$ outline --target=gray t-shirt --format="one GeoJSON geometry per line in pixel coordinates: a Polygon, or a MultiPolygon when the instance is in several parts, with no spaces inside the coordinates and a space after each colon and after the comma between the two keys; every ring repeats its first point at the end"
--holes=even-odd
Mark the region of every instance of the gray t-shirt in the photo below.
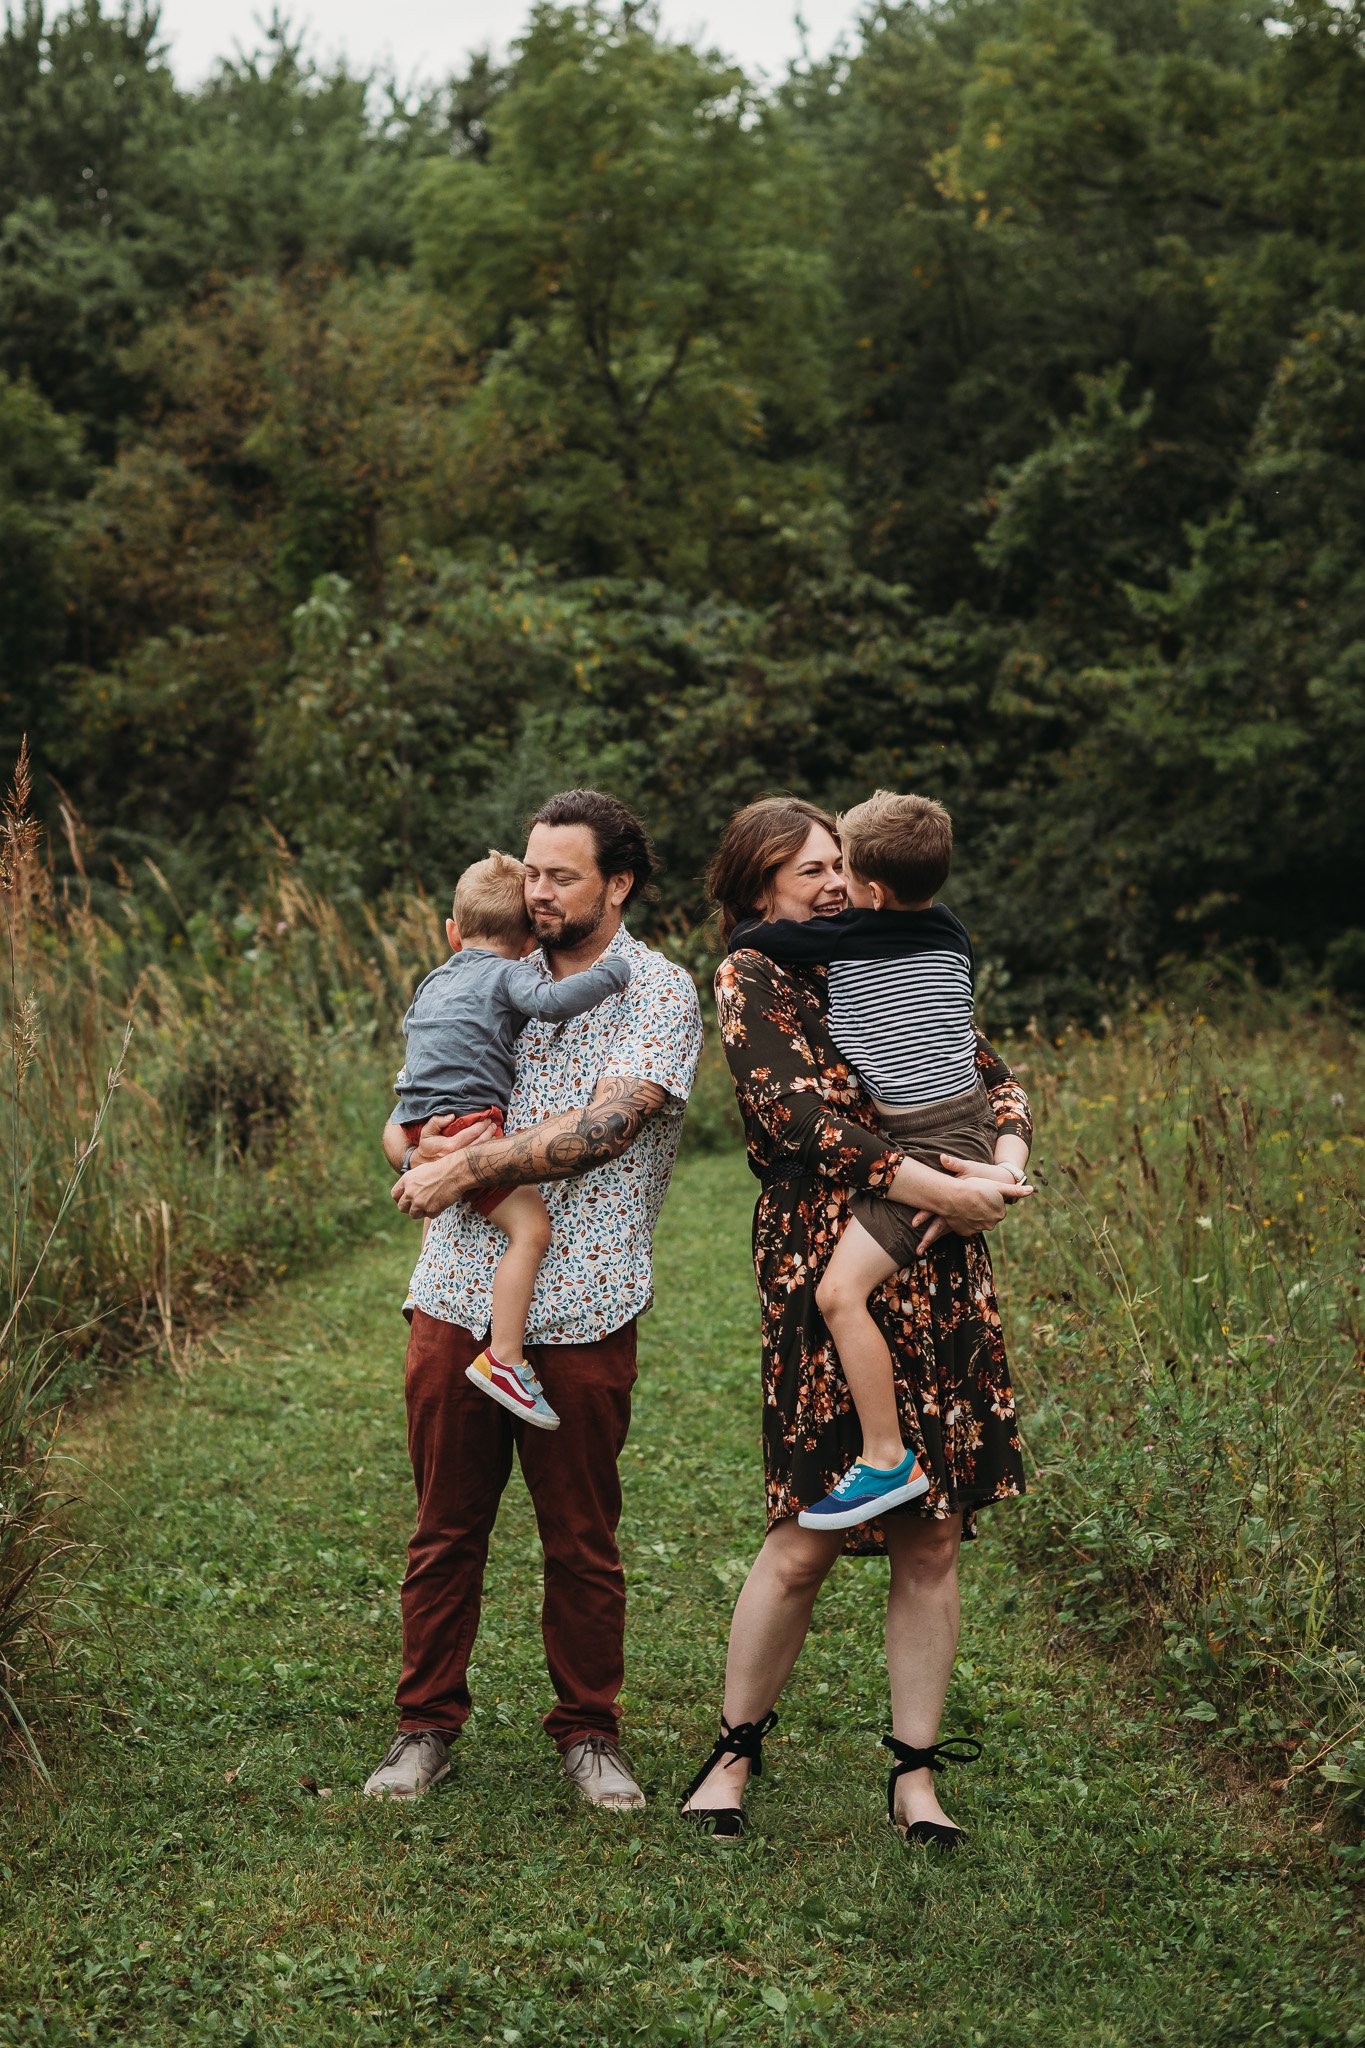
{"type": "Polygon", "coordinates": [[[405,1067],[396,1084],[397,1103],[392,1120],[406,1125],[439,1114],[467,1115],[494,1105],[506,1111],[513,1084],[515,1039],[531,1017],[556,1023],[581,1014],[623,991],[631,979],[630,967],[621,956],[606,955],[586,970],[557,981],[547,978],[533,959],[513,960],[479,946],[466,946],[426,977],[419,986],[403,1023],[406,1045],[405,1067]]]}

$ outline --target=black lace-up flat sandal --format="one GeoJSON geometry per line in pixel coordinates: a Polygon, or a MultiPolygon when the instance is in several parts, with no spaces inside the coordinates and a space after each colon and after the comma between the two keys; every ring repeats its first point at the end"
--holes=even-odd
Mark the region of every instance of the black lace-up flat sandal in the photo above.
{"type": "Polygon", "coordinates": [[[715,1846],[728,1847],[736,1844],[745,1830],[746,1819],[742,1807],[692,1810],[687,1803],[717,1764],[726,1759],[747,1759],[753,1777],[762,1775],[762,1738],[777,1723],[777,1712],[772,1710],[758,1722],[745,1722],[731,1727],[722,1716],[720,1733],[710,1754],[687,1788],[680,1802],[682,1817],[693,1825],[715,1846]]]}
{"type": "Polygon", "coordinates": [[[947,1851],[958,1849],[967,1839],[964,1831],[952,1825],[925,1821],[906,1822],[897,1816],[895,1801],[896,1785],[901,1776],[910,1771],[927,1768],[932,1772],[942,1771],[948,1763],[965,1763],[974,1761],[982,1755],[982,1745],[972,1738],[957,1737],[919,1749],[889,1735],[882,1738],[881,1746],[892,1753],[896,1761],[889,1775],[887,1788],[888,1820],[905,1843],[929,1845],[947,1851]]]}

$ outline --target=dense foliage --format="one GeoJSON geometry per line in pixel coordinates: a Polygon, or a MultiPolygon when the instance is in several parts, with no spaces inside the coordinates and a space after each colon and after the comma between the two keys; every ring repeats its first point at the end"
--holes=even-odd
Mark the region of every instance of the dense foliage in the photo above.
{"type": "Polygon", "coordinates": [[[1249,11],[1227,0],[940,0],[871,10],[852,48],[763,92],[714,53],[663,39],[646,10],[538,6],[505,71],[481,62],[419,97],[316,66],[286,34],[189,93],[168,72],[153,9],[87,0],[51,16],[27,0],[0,39],[0,743],[20,735],[128,865],[150,853],[195,900],[259,874],[282,834],[308,882],[344,902],[415,882],[437,891],[489,839],[516,843],[523,809],[550,785],[591,778],[640,804],[667,858],[659,916],[679,930],[702,914],[698,873],[730,807],[775,785],[844,803],[881,781],[932,789],[954,808],[961,852],[952,892],[997,966],[997,1007],[1087,1015],[1176,955],[1238,949],[1269,974],[1298,963],[1347,994],[1365,985],[1352,795],[1365,764],[1365,9],[1328,0],[1249,11]]]}

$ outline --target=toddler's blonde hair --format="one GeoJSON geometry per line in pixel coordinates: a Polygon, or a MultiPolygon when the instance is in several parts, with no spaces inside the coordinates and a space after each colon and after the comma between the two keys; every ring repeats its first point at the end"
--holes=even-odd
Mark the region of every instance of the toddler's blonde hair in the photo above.
{"type": "Polygon", "coordinates": [[[525,866],[519,859],[492,848],[487,857],[470,865],[460,876],[454,892],[452,916],[463,940],[482,937],[509,944],[524,943],[533,930],[524,905],[525,866]]]}

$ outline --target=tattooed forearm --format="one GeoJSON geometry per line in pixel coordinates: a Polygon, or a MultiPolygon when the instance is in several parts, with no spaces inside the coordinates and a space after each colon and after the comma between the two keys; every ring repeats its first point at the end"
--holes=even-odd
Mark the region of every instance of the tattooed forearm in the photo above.
{"type": "Polygon", "coordinates": [[[590,1105],[492,1144],[472,1147],[467,1154],[470,1193],[480,1192],[497,1185],[518,1185],[567,1178],[587,1172],[622,1154],[638,1135],[644,1123],[664,1105],[665,1091],[658,1085],[626,1076],[602,1080],[590,1105]]]}

